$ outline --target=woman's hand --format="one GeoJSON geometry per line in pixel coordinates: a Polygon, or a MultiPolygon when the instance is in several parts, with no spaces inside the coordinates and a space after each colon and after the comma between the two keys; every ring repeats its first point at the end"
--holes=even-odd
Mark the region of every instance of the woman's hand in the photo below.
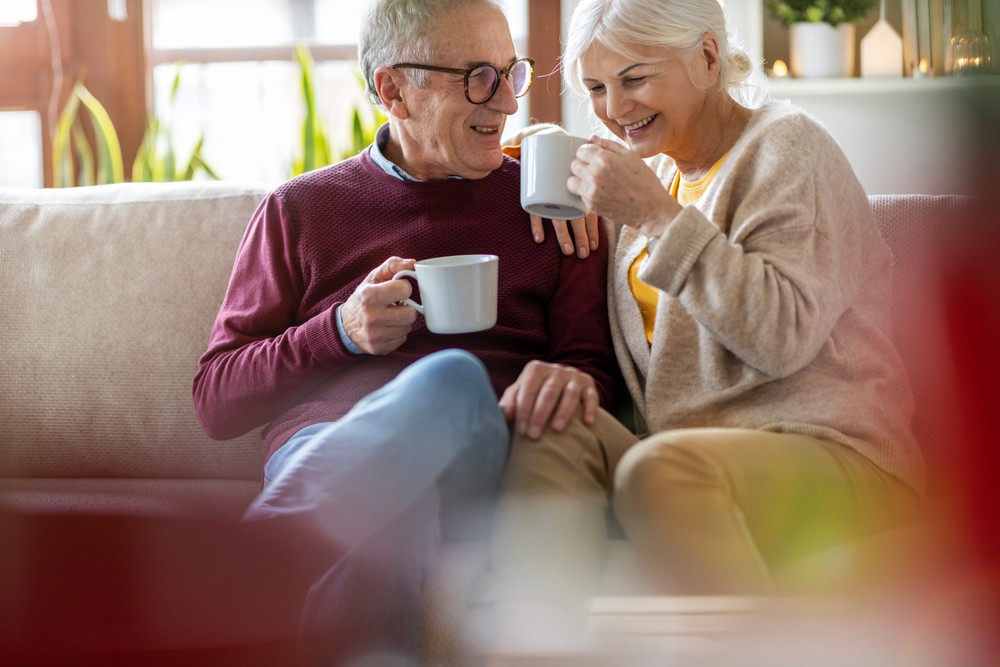
{"type": "Polygon", "coordinates": [[[682,207],[667,191],[654,172],[634,153],[620,144],[594,136],[589,143],[581,147],[571,165],[572,175],[568,182],[568,189],[581,197],[589,210],[618,225],[628,225],[651,237],[659,237],[682,207]]]}
{"type": "Polygon", "coordinates": [[[515,433],[537,440],[549,424],[555,432],[562,431],[568,424],[579,405],[583,405],[583,419],[586,424],[593,424],[596,419],[599,406],[599,396],[594,379],[588,374],[571,367],[536,360],[529,363],[523,370],[516,381],[506,389],[498,403],[507,420],[513,421],[515,433]]]}
{"type": "MultiPolygon", "coordinates": [[[[563,254],[570,255],[574,253],[574,239],[576,254],[581,258],[585,258],[599,246],[598,221],[597,214],[590,212],[586,217],[570,221],[555,219],[550,220],[563,254]],[[568,230],[572,227],[572,237],[568,230]]],[[[545,238],[543,218],[534,214],[530,214],[532,235],[536,243],[542,243],[545,238]]]]}

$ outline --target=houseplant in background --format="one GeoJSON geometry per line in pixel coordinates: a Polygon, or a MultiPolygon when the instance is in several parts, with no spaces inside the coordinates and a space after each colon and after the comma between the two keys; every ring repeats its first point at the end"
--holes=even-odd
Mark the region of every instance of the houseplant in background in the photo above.
{"type": "MultiPolygon", "coordinates": [[[[300,88],[304,112],[300,134],[300,145],[292,165],[292,177],[342,160],[357,154],[373,142],[377,130],[388,118],[381,109],[363,101],[352,105],[347,132],[338,132],[341,142],[333,143],[323,125],[321,110],[318,103],[315,64],[308,47],[300,44],[295,47],[294,55],[299,71],[300,88]]],[[[356,78],[360,91],[364,91],[365,83],[359,71],[356,78]]]]}
{"type": "Polygon", "coordinates": [[[878,0],[765,0],[766,5],[773,15],[789,29],[790,43],[790,62],[792,75],[803,78],[848,77],[854,74],[854,43],[855,23],[863,19],[868,12],[878,4],[878,0]]]}
{"type": "MultiPolygon", "coordinates": [[[[125,182],[130,174],[132,182],[165,182],[203,178],[219,180],[220,176],[203,157],[204,134],[199,135],[185,160],[177,151],[172,121],[184,63],[178,61],[169,95],[169,103],[163,117],[151,116],[129,172],[126,168],[117,131],[106,109],[81,80],[76,83],[60,115],[52,143],[54,187],[68,187],[125,182]],[[84,130],[84,119],[89,121],[89,133],[84,130]]],[[[314,60],[307,48],[301,45],[295,48],[294,57],[298,67],[304,114],[298,135],[300,144],[291,167],[292,176],[316,169],[355,155],[373,142],[376,131],[388,119],[383,111],[363,100],[352,105],[347,122],[334,136],[335,142],[324,128],[318,103],[314,60]]],[[[354,77],[360,90],[364,91],[364,81],[359,72],[354,77]]]]}
{"type": "MultiPolygon", "coordinates": [[[[122,150],[117,131],[105,107],[80,80],[75,85],[59,117],[52,141],[53,187],[71,187],[126,182],[126,173],[122,150]],[[93,144],[84,129],[81,109],[85,110],[93,134],[93,144]]],[[[131,169],[131,181],[155,182],[192,180],[200,175],[216,180],[220,177],[205,161],[202,155],[203,136],[199,137],[186,161],[179,163],[169,120],[151,116],[131,169]]],[[[178,63],[170,94],[170,106],[172,110],[179,85],[182,63],[178,63]]]]}
{"type": "Polygon", "coordinates": [[[214,180],[220,180],[220,176],[205,160],[202,154],[205,138],[203,133],[199,135],[186,161],[179,163],[172,126],[172,121],[184,63],[179,61],[175,66],[175,73],[170,90],[167,114],[165,118],[151,117],[132,165],[132,182],[161,182],[194,180],[199,174],[214,180]]]}

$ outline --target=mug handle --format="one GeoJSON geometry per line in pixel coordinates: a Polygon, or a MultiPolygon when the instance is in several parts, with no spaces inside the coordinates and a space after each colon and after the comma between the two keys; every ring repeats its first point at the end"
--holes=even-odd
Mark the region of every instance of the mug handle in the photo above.
{"type": "MultiPolygon", "coordinates": [[[[415,271],[409,270],[402,270],[393,276],[393,280],[401,279],[407,277],[413,278],[419,288],[419,283],[415,271]]],[[[424,307],[418,303],[409,298],[402,300],[402,303],[413,308],[422,315],[424,315],[424,307]]]]}

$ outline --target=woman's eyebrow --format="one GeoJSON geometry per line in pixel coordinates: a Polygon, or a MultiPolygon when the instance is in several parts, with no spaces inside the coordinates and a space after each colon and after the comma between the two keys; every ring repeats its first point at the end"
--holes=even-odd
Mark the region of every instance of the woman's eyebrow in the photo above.
{"type": "MultiPolygon", "coordinates": [[[[649,63],[636,63],[631,65],[630,65],[617,73],[615,76],[618,77],[622,77],[630,71],[635,68],[644,66],[649,63]]],[[[585,76],[582,80],[586,82],[599,82],[597,79],[586,77],[585,76]]]]}
{"type": "Polygon", "coordinates": [[[649,63],[636,63],[629,66],[618,72],[616,76],[620,77],[623,76],[631,70],[635,68],[644,66],[649,63]]]}

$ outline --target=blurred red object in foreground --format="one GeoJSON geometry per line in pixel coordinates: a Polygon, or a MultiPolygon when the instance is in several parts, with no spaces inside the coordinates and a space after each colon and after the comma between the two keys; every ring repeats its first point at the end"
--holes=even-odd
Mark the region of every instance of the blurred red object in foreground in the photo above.
{"type": "Polygon", "coordinates": [[[294,664],[298,619],[304,595],[322,562],[321,550],[300,535],[275,526],[185,518],[61,515],[4,512],[0,507],[0,664],[22,667],[177,665],[224,667],[230,665],[274,667],[294,664]]]}

